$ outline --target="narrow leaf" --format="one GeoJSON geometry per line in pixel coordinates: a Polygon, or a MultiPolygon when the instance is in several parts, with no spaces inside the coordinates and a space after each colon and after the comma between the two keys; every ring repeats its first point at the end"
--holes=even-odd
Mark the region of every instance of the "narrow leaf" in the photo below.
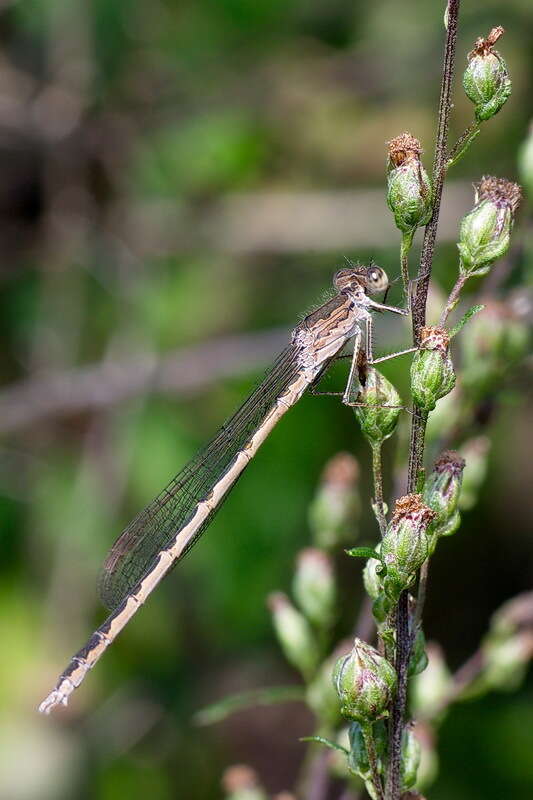
{"type": "Polygon", "coordinates": [[[356,547],[345,551],[349,556],[353,557],[368,558],[372,558],[381,561],[381,557],[379,553],[378,554],[374,548],[368,547],[363,546],[361,547],[356,547]]]}
{"type": "Polygon", "coordinates": [[[469,309],[458,323],[451,329],[449,333],[450,339],[454,337],[464,326],[469,320],[473,316],[483,310],[486,307],[482,304],[473,306],[469,309]]]}
{"type": "Polygon", "coordinates": [[[312,736],[299,738],[301,742],[312,742],[316,743],[321,744],[331,749],[337,750],[342,752],[346,755],[349,755],[349,751],[341,745],[326,738],[318,735],[312,736]]]}
{"type": "Polygon", "coordinates": [[[229,696],[195,713],[193,719],[196,725],[208,725],[216,723],[239,711],[252,707],[261,705],[266,706],[278,703],[297,701],[302,701],[306,695],[302,686],[278,686],[276,687],[264,687],[229,696]]]}

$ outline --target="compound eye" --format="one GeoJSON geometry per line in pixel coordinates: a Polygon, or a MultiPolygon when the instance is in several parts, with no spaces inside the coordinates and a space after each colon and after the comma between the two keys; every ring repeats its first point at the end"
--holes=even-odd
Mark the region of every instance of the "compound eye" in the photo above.
{"type": "Polygon", "coordinates": [[[385,271],[379,267],[372,267],[368,269],[367,278],[369,291],[376,292],[387,290],[389,284],[387,275],[385,271]]]}

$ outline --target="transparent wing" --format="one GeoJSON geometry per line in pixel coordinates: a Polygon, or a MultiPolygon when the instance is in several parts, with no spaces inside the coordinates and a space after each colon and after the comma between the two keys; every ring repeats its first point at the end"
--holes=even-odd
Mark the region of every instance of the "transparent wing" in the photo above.
{"type": "MultiPolygon", "coordinates": [[[[218,431],[210,442],[179,472],[162,492],[125,528],[112,547],[104,563],[99,585],[100,595],[105,606],[112,610],[118,606],[150,569],[158,553],[169,545],[175,536],[191,519],[199,502],[205,499],[272,408],[277,398],[285,392],[298,371],[298,349],[291,345],[281,353],[263,380],[238,410],[218,431]]],[[[201,535],[217,509],[206,520],[189,543],[182,556],[186,554],[201,535]]]]}

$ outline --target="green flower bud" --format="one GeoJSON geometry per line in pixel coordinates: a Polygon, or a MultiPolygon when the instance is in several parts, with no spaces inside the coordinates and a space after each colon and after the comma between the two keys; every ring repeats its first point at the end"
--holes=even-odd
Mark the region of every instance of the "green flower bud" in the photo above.
{"type": "Polygon", "coordinates": [[[526,592],[507,602],[493,615],[489,632],[485,638],[482,647],[484,666],[482,677],[482,688],[492,688],[506,690],[517,688],[523,679],[530,661],[533,657],[533,592],[526,592]]]}
{"type": "Polygon", "coordinates": [[[335,583],[331,559],[325,552],[316,548],[308,548],[301,551],[298,557],[293,583],[293,595],[299,606],[309,620],[321,628],[328,628],[334,616],[335,598],[335,583]]]}
{"type": "Polygon", "coordinates": [[[436,543],[436,537],[443,535],[450,535],[456,530],[460,520],[457,511],[461,489],[463,472],[465,465],[464,459],[454,451],[444,451],[434,464],[433,470],[427,478],[424,489],[424,501],[437,515],[435,523],[432,527],[432,535],[436,543]],[[449,524],[453,518],[453,525],[449,524]]]}
{"type": "Polygon", "coordinates": [[[360,371],[359,376],[362,384],[362,388],[357,397],[357,402],[365,405],[354,408],[355,413],[363,433],[371,445],[378,445],[391,436],[396,427],[401,410],[401,398],[392,384],[380,373],[366,364],[360,371]]]}
{"type": "Polygon", "coordinates": [[[524,630],[508,638],[493,637],[489,636],[483,646],[484,668],[482,675],[482,679],[485,686],[493,689],[508,690],[516,690],[523,680],[529,664],[533,657],[533,630],[524,630]]]}
{"type": "Polygon", "coordinates": [[[502,107],[511,93],[512,85],[505,62],[499,53],[493,49],[494,45],[503,34],[505,30],[500,26],[492,29],[486,39],[481,37],[477,39],[474,48],[468,55],[468,64],[463,76],[463,86],[466,94],[475,106],[475,115],[478,122],[487,120],[496,114],[502,107]]]}
{"type": "Polygon", "coordinates": [[[267,800],[267,795],[259,783],[258,777],[254,770],[247,765],[237,764],[226,769],[222,778],[222,785],[225,795],[226,800],[267,800]]]}
{"type": "Polygon", "coordinates": [[[338,659],[333,674],[333,683],[341,703],[341,713],[346,718],[363,723],[381,718],[387,715],[387,709],[396,686],[396,672],[387,659],[379,654],[377,650],[356,637],[352,651],[338,659]]]}
{"type": "Polygon", "coordinates": [[[478,184],[474,184],[475,193],[474,208],[462,219],[458,247],[460,255],[460,272],[464,275],[483,275],[487,273],[491,264],[506,253],[508,249],[516,211],[521,201],[521,189],[519,185],[507,180],[488,176],[484,176],[478,184]]]}
{"type": "Polygon", "coordinates": [[[320,484],[309,510],[309,523],[312,531],[314,544],[318,547],[331,550],[354,540],[357,530],[357,524],[360,514],[361,506],[358,488],[359,467],[356,459],[350,453],[338,453],[325,466],[320,484]]]}
{"type": "Polygon", "coordinates": [[[446,664],[442,649],[437,643],[429,642],[426,647],[428,662],[426,669],[415,677],[411,685],[413,712],[417,719],[424,719],[431,720],[438,714],[441,708],[446,706],[448,697],[453,687],[451,674],[446,664]]]}
{"type": "Polygon", "coordinates": [[[411,365],[411,391],[415,404],[422,410],[427,413],[434,409],[438,400],[448,394],[454,387],[456,378],[452,362],[449,353],[449,335],[445,329],[436,327],[423,327],[420,332],[420,349],[416,352],[411,365]]]}
{"type": "Polygon", "coordinates": [[[422,496],[417,494],[409,494],[397,500],[393,517],[386,534],[381,545],[381,553],[386,569],[386,574],[383,579],[384,590],[387,596],[395,602],[399,597],[402,591],[407,588],[414,580],[418,570],[426,559],[428,554],[428,528],[435,518],[435,513],[422,502],[422,496]]]}
{"type": "MultiPolygon", "coordinates": [[[[366,563],[363,572],[363,580],[366,591],[370,598],[376,600],[382,591],[383,588],[381,574],[377,571],[381,569],[381,561],[373,558],[369,558],[366,563]]],[[[375,548],[376,552],[380,553],[381,547],[381,541],[375,548]]]]}
{"type": "Polygon", "coordinates": [[[484,397],[500,385],[507,372],[512,369],[529,351],[530,330],[524,318],[529,309],[529,303],[524,304],[519,294],[514,301],[504,303],[493,300],[487,300],[483,312],[471,319],[468,335],[462,338],[462,384],[476,399],[484,397]]]}
{"type": "Polygon", "coordinates": [[[525,190],[525,194],[529,199],[529,203],[533,205],[533,123],[530,123],[528,136],[521,146],[519,151],[518,160],[519,175],[525,190]]]}
{"type": "Polygon", "coordinates": [[[466,464],[463,475],[463,480],[462,489],[459,501],[459,508],[462,510],[467,510],[471,508],[476,504],[480,489],[485,479],[488,466],[488,457],[491,443],[489,437],[482,436],[469,439],[461,448],[461,455],[464,457],[466,464]]]}
{"type": "Polygon", "coordinates": [[[329,727],[336,728],[341,720],[341,714],[339,698],[332,682],[332,676],[339,653],[347,648],[337,647],[334,653],[324,661],[313,680],[308,686],[306,692],[306,702],[316,716],[320,723],[325,724],[329,727]]]}
{"type": "Polygon", "coordinates": [[[308,621],[290,602],[285,594],[280,591],[269,595],[268,604],[272,615],[275,630],[282,649],[287,660],[301,672],[304,677],[308,678],[315,672],[319,659],[319,648],[308,621]]]}
{"type": "Polygon", "coordinates": [[[402,752],[401,769],[402,789],[410,789],[416,782],[418,769],[420,763],[421,751],[420,744],[415,736],[411,725],[405,728],[402,737],[402,752]]]}
{"type": "Polygon", "coordinates": [[[431,183],[420,161],[421,149],[420,142],[408,133],[404,133],[388,142],[389,165],[387,203],[394,216],[396,227],[405,234],[413,234],[417,227],[425,225],[431,219],[433,203],[431,183]]]}

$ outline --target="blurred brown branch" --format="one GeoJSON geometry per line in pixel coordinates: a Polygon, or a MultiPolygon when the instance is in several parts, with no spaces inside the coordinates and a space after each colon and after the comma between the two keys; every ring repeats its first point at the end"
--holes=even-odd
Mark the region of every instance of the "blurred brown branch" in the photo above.
{"type": "MultiPolygon", "coordinates": [[[[140,258],[179,251],[212,250],[243,254],[258,252],[280,253],[310,251],[322,252],[360,247],[372,247],[397,244],[397,233],[385,204],[382,189],[345,190],[305,192],[283,191],[225,194],[208,208],[196,211],[189,207],[177,208],[175,203],[162,200],[115,208],[110,216],[110,234],[117,236],[140,258]]],[[[440,223],[441,241],[455,241],[457,237],[457,219],[470,207],[472,190],[469,182],[457,181],[446,187],[440,223]]]]}
{"type": "Polygon", "coordinates": [[[53,417],[103,409],[135,397],[144,392],[172,393],[178,396],[186,396],[205,387],[220,378],[251,372],[267,365],[274,354],[287,341],[287,332],[283,329],[272,329],[261,333],[223,337],[161,356],[146,353],[120,360],[109,360],[98,364],[26,379],[0,392],[0,432],[11,433],[53,417]]]}

